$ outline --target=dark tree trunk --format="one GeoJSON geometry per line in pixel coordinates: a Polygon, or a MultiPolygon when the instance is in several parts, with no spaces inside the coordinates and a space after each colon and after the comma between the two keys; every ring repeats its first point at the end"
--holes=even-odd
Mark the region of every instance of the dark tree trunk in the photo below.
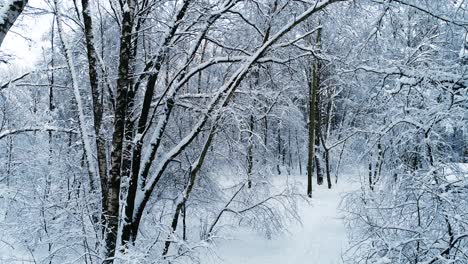
{"type": "MultiPolygon", "coordinates": [[[[317,176],[319,175],[320,168],[318,160],[316,156],[318,133],[320,124],[316,121],[319,121],[319,115],[318,100],[319,96],[318,93],[320,85],[320,61],[315,61],[312,66],[311,73],[311,77],[309,81],[309,124],[308,128],[309,132],[308,137],[308,161],[307,168],[308,180],[307,195],[312,198],[312,179],[313,175],[314,159],[316,164],[317,176]]],[[[317,34],[316,42],[320,48],[321,38],[321,29],[318,29],[317,34]]],[[[317,177],[317,183],[321,184],[320,177],[317,177]]]]}
{"type": "Polygon", "coordinates": [[[315,149],[315,133],[316,129],[315,128],[316,120],[315,118],[317,89],[318,85],[317,83],[318,79],[317,74],[317,67],[316,63],[314,63],[311,70],[311,77],[309,83],[309,120],[308,131],[308,153],[307,174],[308,178],[307,185],[307,193],[308,197],[312,197],[312,184],[313,168],[315,149]]]}
{"type": "Polygon", "coordinates": [[[103,112],[103,108],[99,88],[97,60],[97,53],[94,45],[93,24],[88,0],[82,0],[82,14],[84,25],[84,29],[86,44],[88,63],[88,72],[92,94],[93,108],[93,116],[97,155],[98,170],[101,188],[101,224],[105,225],[105,209],[107,202],[107,156],[104,137],[101,132],[101,128],[103,112]]]}
{"type": "MultiPolygon", "coordinates": [[[[131,155],[131,172],[129,172],[129,187],[126,199],[126,205],[124,211],[124,222],[122,228],[122,242],[124,245],[129,242],[132,243],[136,240],[141,216],[141,209],[135,207],[135,202],[138,185],[138,178],[143,175],[147,175],[149,171],[149,164],[141,164],[143,141],[143,136],[137,141],[133,147],[132,153],[129,153],[129,158],[131,155]]],[[[185,1],[175,18],[174,25],[168,33],[165,38],[160,51],[146,66],[145,72],[153,68],[153,73],[148,78],[144,95],[143,102],[136,130],[139,135],[144,135],[148,125],[150,110],[155,88],[160,72],[163,63],[166,58],[167,54],[165,50],[173,38],[177,29],[180,24],[179,22],[185,15],[190,1],[185,1]]],[[[174,103],[170,97],[166,102],[165,106],[164,115],[165,121],[160,131],[162,133],[172,110],[174,103]]],[[[137,92],[143,80],[141,76],[132,87],[132,91],[137,92]]],[[[160,134],[151,154],[154,155],[158,148],[162,138],[162,134],[160,134]]],[[[132,129],[133,131],[133,125],[127,124],[132,129]]],[[[141,178],[143,184],[145,178],[141,178]]],[[[129,166],[127,169],[130,170],[129,166]]]]}
{"type": "Polygon", "coordinates": [[[277,151],[278,157],[277,164],[276,169],[277,167],[277,172],[280,176],[281,175],[280,162],[280,161],[282,158],[282,146],[281,129],[281,124],[282,123],[278,122],[277,137],[277,151]]]}
{"type": "Polygon", "coordinates": [[[296,149],[297,155],[297,156],[299,171],[300,175],[302,175],[302,159],[300,151],[298,136],[298,133],[296,129],[295,134],[295,140],[297,151],[296,149]]]}
{"type": "MultiPolygon", "coordinates": [[[[319,72],[318,72],[317,72],[317,87],[315,93],[316,93],[315,110],[315,136],[314,141],[315,149],[314,154],[315,158],[315,166],[317,179],[317,183],[318,185],[322,185],[324,180],[322,168],[320,161],[319,155],[321,152],[321,147],[320,149],[321,141],[320,139],[323,135],[322,136],[321,108],[319,91],[320,87],[320,83],[319,72]]],[[[319,71],[320,68],[319,63],[316,70],[319,71]]]]}
{"type": "Polygon", "coordinates": [[[332,186],[331,176],[330,173],[330,169],[329,152],[330,152],[329,149],[326,149],[325,152],[325,165],[326,171],[327,185],[330,190],[332,186]]]}
{"type": "Polygon", "coordinates": [[[7,7],[1,8],[5,10],[6,10],[5,14],[0,14],[4,17],[1,19],[0,26],[0,46],[1,46],[6,35],[16,20],[23,11],[28,2],[28,0],[18,0],[11,2],[7,7]]]}
{"type": "Polygon", "coordinates": [[[368,170],[368,176],[369,186],[372,191],[374,190],[374,184],[372,176],[372,161],[369,161],[368,170]]]}
{"type": "Polygon", "coordinates": [[[107,226],[105,244],[106,245],[105,252],[106,259],[103,263],[113,263],[113,258],[115,254],[119,221],[119,215],[120,205],[119,198],[121,179],[121,175],[125,119],[127,103],[126,97],[127,95],[129,66],[131,47],[134,4],[133,0],[128,0],[125,4],[129,6],[123,12],[121,37],[120,44],[120,58],[117,85],[116,108],[115,110],[114,129],[112,140],[111,164],[110,175],[108,186],[107,204],[104,211],[107,213],[107,226]]]}
{"type": "Polygon", "coordinates": [[[253,136],[254,123],[254,119],[253,115],[250,115],[249,126],[250,132],[249,130],[249,135],[247,145],[248,143],[247,150],[247,184],[248,188],[251,188],[252,184],[252,179],[253,159],[253,154],[252,152],[253,144],[252,140],[253,136]]]}

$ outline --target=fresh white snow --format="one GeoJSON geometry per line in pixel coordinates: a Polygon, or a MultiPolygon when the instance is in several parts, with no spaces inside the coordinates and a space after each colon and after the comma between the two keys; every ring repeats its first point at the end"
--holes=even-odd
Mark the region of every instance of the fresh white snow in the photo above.
{"type": "MultiPolygon", "coordinates": [[[[347,248],[347,239],[342,216],[338,208],[343,193],[350,191],[355,186],[344,182],[328,190],[325,183],[321,186],[314,185],[313,197],[310,204],[304,201],[300,201],[299,212],[303,225],[292,223],[289,228],[289,232],[269,239],[257,233],[247,230],[240,231],[228,240],[217,242],[213,249],[218,257],[206,257],[200,263],[251,264],[337,264],[341,263],[341,253],[347,248]]],[[[299,184],[305,187],[305,179],[300,179],[299,184]]]]}

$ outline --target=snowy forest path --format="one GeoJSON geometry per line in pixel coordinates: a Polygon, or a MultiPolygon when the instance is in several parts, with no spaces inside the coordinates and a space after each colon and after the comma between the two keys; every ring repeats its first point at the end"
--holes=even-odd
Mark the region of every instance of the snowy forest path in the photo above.
{"type": "MultiPolygon", "coordinates": [[[[313,197],[309,205],[306,201],[301,201],[299,207],[299,214],[301,218],[302,224],[291,224],[287,233],[268,239],[260,234],[246,231],[240,231],[234,235],[232,240],[227,240],[217,243],[215,250],[219,258],[212,263],[220,262],[228,264],[299,264],[342,264],[341,258],[342,252],[347,248],[347,238],[343,218],[338,208],[343,194],[352,190],[353,185],[343,182],[328,190],[326,185],[314,186],[313,197]]],[[[305,186],[305,178],[296,181],[301,186],[305,186]]]]}

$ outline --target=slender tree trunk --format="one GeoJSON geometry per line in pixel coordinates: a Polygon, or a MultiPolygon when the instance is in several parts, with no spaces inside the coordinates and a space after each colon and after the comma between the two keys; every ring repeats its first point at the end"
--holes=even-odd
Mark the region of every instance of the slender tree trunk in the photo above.
{"type": "Polygon", "coordinates": [[[104,136],[102,134],[101,129],[102,125],[103,107],[101,99],[102,95],[99,90],[99,85],[97,61],[97,53],[94,44],[93,24],[88,0],[81,0],[82,6],[82,14],[83,20],[88,62],[88,71],[92,95],[93,109],[93,115],[96,149],[98,172],[100,181],[101,193],[101,225],[105,224],[105,209],[107,202],[107,156],[104,136]]]}
{"type": "Polygon", "coordinates": [[[374,185],[376,184],[379,179],[379,174],[380,176],[379,170],[380,172],[381,164],[383,159],[383,155],[382,146],[380,140],[379,141],[377,145],[377,147],[378,151],[377,156],[378,154],[377,159],[374,169],[374,173],[373,177],[374,185]]]}
{"type": "Polygon", "coordinates": [[[332,184],[330,172],[330,167],[329,154],[330,150],[329,149],[325,149],[325,163],[326,171],[327,185],[330,190],[332,186],[332,184]]]}
{"type": "Polygon", "coordinates": [[[342,157],[343,154],[345,149],[346,143],[347,142],[344,142],[342,147],[340,151],[340,155],[339,156],[337,165],[335,171],[335,184],[337,184],[338,183],[339,173],[342,157]]]}
{"type": "Polygon", "coordinates": [[[320,147],[321,143],[320,139],[324,136],[322,134],[321,109],[319,90],[319,85],[320,80],[319,75],[319,71],[320,67],[318,63],[317,70],[317,85],[315,93],[316,98],[315,103],[316,103],[315,108],[315,144],[315,151],[314,156],[316,172],[317,179],[317,183],[318,185],[322,185],[324,180],[322,168],[321,163],[321,158],[320,160],[319,155],[321,153],[323,158],[323,154],[320,147]]]}
{"type": "Polygon", "coordinates": [[[316,132],[315,126],[316,96],[317,96],[316,92],[317,86],[317,67],[316,63],[313,63],[311,71],[311,77],[309,83],[309,110],[308,141],[308,153],[307,174],[308,178],[307,185],[307,193],[308,197],[312,198],[312,188],[313,166],[314,160],[315,138],[315,130],[316,132]]]}
{"type": "Polygon", "coordinates": [[[369,161],[368,170],[368,176],[369,186],[372,191],[374,190],[374,184],[372,176],[373,172],[372,174],[372,157],[371,155],[371,160],[369,161]]]}
{"type": "MultiPolygon", "coordinates": [[[[124,212],[124,219],[122,227],[122,235],[121,240],[124,245],[129,242],[133,243],[136,239],[138,231],[141,214],[135,212],[141,209],[135,207],[135,201],[138,188],[138,181],[140,176],[148,174],[149,168],[146,164],[141,164],[143,145],[143,135],[146,133],[149,120],[150,110],[156,84],[162,65],[167,55],[166,49],[173,38],[180,22],[184,17],[190,2],[186,0],[181,7],[174,21],[174,25],[164,38],[163,45],[156,56],[146,66],[148,71],[154,66],[153,72],[148,79],[136,131],[139,136],[139,138],[134,145],[132,150],[131,171],[129,174],[129,188],[127,194],[124,212]]],[[[163,132],[174,103],[172,98],[166,101],[164,117],[161,118],[161,126],[158,126],[161,132],[163,132]]],[[[153,148],[155,153],[158,148],[162,138],[162,134],[159,134],[153,148]]],[[[135,92],[139,89],[142,79],[138,79],[133,88],[135,92]]],[[[144,184],[144,180],[142,176],[141,183],[144,184]]]]}
{"type": "Polygon", "coordinates": [[[6,186],[8,187],[10,186],[10,182],[12,171],[13,153],[13,136],[12,138],[11,136],[7,138],[7,151],[8,161],[7,165],[6,182],[6,186]]]}
{"type": "Polygon", "coordinates": [[[263,137],[264,151],[265,151],[263,156],[262,163],[265,167],[267,163],[267,159],[268,147],[268,115],[267,111],[264,112],[266,113],[263,119],[263,137]]]}
{"type": "Polygon", "coordinates": [[[294,165],[292,161],[292,156],[291,139],[291,130],[289,126],[288,128],[288,172],[289,176],[291,174],[291,170],[294,170],[294,165]]]}
{"type": "Polygon", "coordinates": [[[251,189],[252,183],[252,179],[253,159],[253,155],[252,151],[253,145],[252,139],[253,141],[254,118],[252,114],[251,114],[249,119],[249,135],[247,145],[248,143],[247,150],[247,187],[251,189]]]}
{"type": "Polygon", "coordinates": [[[282,146],[281,129],[281,125],[280,121],[278,121],[277,136],[277,156],[278,154],[277,167],[276,165],[278,175],[281,175],[280,162],[281,159],[282,161],[282,146]]]}
{"type": "MultiPolygon", "coordinates": [[[[308,131],[309,129],[308,138],[308,159],[307,170],[308,178],[307,195],[312,198],[312,182],[313,172],[314,156],[316,165],[317,173],[320,171],[319,166],[318,160],[315,153],[316,149],[315,147],[318,135],[316,135],[318,130],[317,128],[318,124],[316,123],[318,112],[318,91],[320,83],[319,77],[320,69],[320,65],[318,61],[315,61],[312,65],[311,73],[311,77],[309,83],[309,122],[308,131]]],[[[318,29],[317,34],[317,38],[316,42],[320,48],[321,33],[321,29],[318,29]]],[[[317,177],[318,182],[319,184],[319,177],[317,177]]]]}
{"type": "MultiPolygon", "coordinates": [[[[200,58],[200,64],[204,62],[204,58],[206,54],[206,49],[208,45],[208,41],[205,40],[203,45],[202,48],[200,58]]],[[[197,85],[197,93],[201,93],[202,81],[202,72],[201,70],[198,74],[197,85]]]]}
{"type": "MultiPolygon", "coordinates": [[[[51,49],[52,53],[50,63],[50,67],[52,70],[50,71],[50,75],[48,75],[49,87],[49,104],[48,106],[49,114],[51,117],[51,121],[53,117],[53,112],[55,108],[54,103],[54,93],[53,89],[55,80],[54,67],[55,67],[54,58],[55,47],[54,42],[55,36],[54,38],[55,32],[55,18],[53,18],[52,22],[51,33],[51,37],[50,41],[51,49]]],[[[52,153],[53,151],[52,146],[52,142],[53,138],[52,131],[48,131],[49,141],[49,156],[48,165],[51,166],[52,164],[52,153]]]]}
{"type": "MultiPolygon", "coordinates": [[[[320,94],[321,86],[321,69],[322,69],[320,60],[316,60],[315,76],[314,74],[315,79],[314,83],[315,97],[316,97],[315,102],[315,117],[316,121],[315,128],[316,129],[315,134],[315,160],[317,180],[318,185],[323,185],[323,172],[321,168],[320,159],[318,156],[320,150],[321,138],[323,133],[322,128],[322,102],[320,94]]],[[[321,29],[317,29],[316,44],[321,49],[321,29]]]]}
{"type": "Polygon", "coordinates": [[[298,133],[296,129],[295,134],[295,140],[297,151],[296,149],[297,153],[297,157],[299,170],[300,175],[302,175],[302,159],[300,151],[299,141],[298,138],[298,133]]]}
{"type": "MultiPolygon", "coordinates": [[[[88,128],[86,125],[85,112],[83,99],[81,95],[78,83],[78,79],[76,71],[74,62],[74,58],[70,49],[64,38],[64,32],[62,24],[62,20],[59,11],[57,11],[57,14],[55,14],[57,25],[58,34],[63,48],[65,58],[72,81],[72,83],[74,94],[74,98],[77,104],[79,129],[83,146],[83,155],[85,164],[87,168],[87,172],[89,177],[89,183],[91,192],[94,193],[96,189],[94,181],[96,177],[96,173],[94,163],[94,159],[92,153],[91,145],[88,134],[88,128]]],[[[58,9],[58,5],[55,1],[55,5],[58,9]]]]}
{"type": "Polygon", "coordinates": [[[109,177],[107,203],[105,210],[107,214],[107,226],[105,243],[106,247],[105,255],[106,259],[103,263],[113,263],[113,258],[115,254],[119,221],[119,216],[120,204],[119,199],[121,179],[121,175],[125,119],[127,104],[126,100],[128,84],[132,34],[133,22],[134,0],[127,0],[124,4],[123,12],[121,38],[120,43],[120,56],[117,86],[116,107],[114,121],[114,130],[112,140],[111,167],[109,177]]]}
{"type": "MultiPolygon", "coordinates": [[[[323,178],[322,169],[320,161],[320,159],[316,153],[314,159],[316,172],[317,182],[318,185],[322,185],[324,180],[323,178]]],[[[318,151],[314,151],[316,152],[318,151]]]]}
{"type": "MultiPolygon", "coordinates": [[[[190,172],[190,176],[189,181],[182,194],[176,207],[176,208],[171,225],[171,232],[174,233],[177,229],[180,212],[185,209],[186,203],[192,191],[195,184],[198,173],[202,166],[204,162],[209,149],[211,145],[217,128],[213,126],[210,131],[208,137],[205,142],[203,146],[202,150],[198,159],[192,166],[190,172]]],[[[171,242],[171,236],[170,234],[168,240],[166,240],[164,249],[162,254],[164,257],[168,253],[171,242]]],[[[184,213],[184,222],[185,220],[185,211],[184,213]]]]}

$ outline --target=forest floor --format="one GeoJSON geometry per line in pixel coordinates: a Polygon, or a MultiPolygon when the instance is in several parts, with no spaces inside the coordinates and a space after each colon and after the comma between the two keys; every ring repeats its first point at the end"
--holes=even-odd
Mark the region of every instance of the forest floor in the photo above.
{"type": "MultiPolygon", "coordinates": [[[[326,184],[320,186],[314,185],[313,197],[309,205],[306,201],[300,201],[299,214],[303,225],[292,223],[288,228],[288,232],[268,239],[260,234],[248,230],[240,231],[229,239],[217,243],[213,249],[218,257],[209,260],[205,259],[200,263],[251,264],[337,264],[342,263],[341,258],[342,253],[347,247],[347,237],[342,215],[339,208],[342,195],[352,190],[357,185],[344,182],[333,186],[331,190],[327,189],[326,184]]],[[[297,183],[305,186],[305,176],[297,180],[297,183]]]]}
{"type": "MultiPolygon", "coordinates": [[[[325,183],[318,187],[314,182],[313,198],[309,200],[299,200],[298,211],[302,224],[295,221],[290,222],[287,227],[287,231],[273,236],[269,239],[264,235],[246,228],[235,228],[235,235],[230,231],[228,239],[218,240],[213,244],[209,253],[202,253],[199,263],[206,264],[340,264],[342,252],[347,249],[347,238],[342,215],[338,207],[344,194],[356,188],[356,184],[350,184],[346,180],[328,190],[325,183]]],[[[0,243],[0,263],[27,263],[31,262],[28,252],[24,252],[8,244],[0,243]]],[[[288,183],[299,187],[298,192],[306,188],[306,176],[295,177],[289,176],[288,183]]],[[[286,185],[285,177],[278,177],[274,185],[279,189],[283,189],[286,185]]]]}

